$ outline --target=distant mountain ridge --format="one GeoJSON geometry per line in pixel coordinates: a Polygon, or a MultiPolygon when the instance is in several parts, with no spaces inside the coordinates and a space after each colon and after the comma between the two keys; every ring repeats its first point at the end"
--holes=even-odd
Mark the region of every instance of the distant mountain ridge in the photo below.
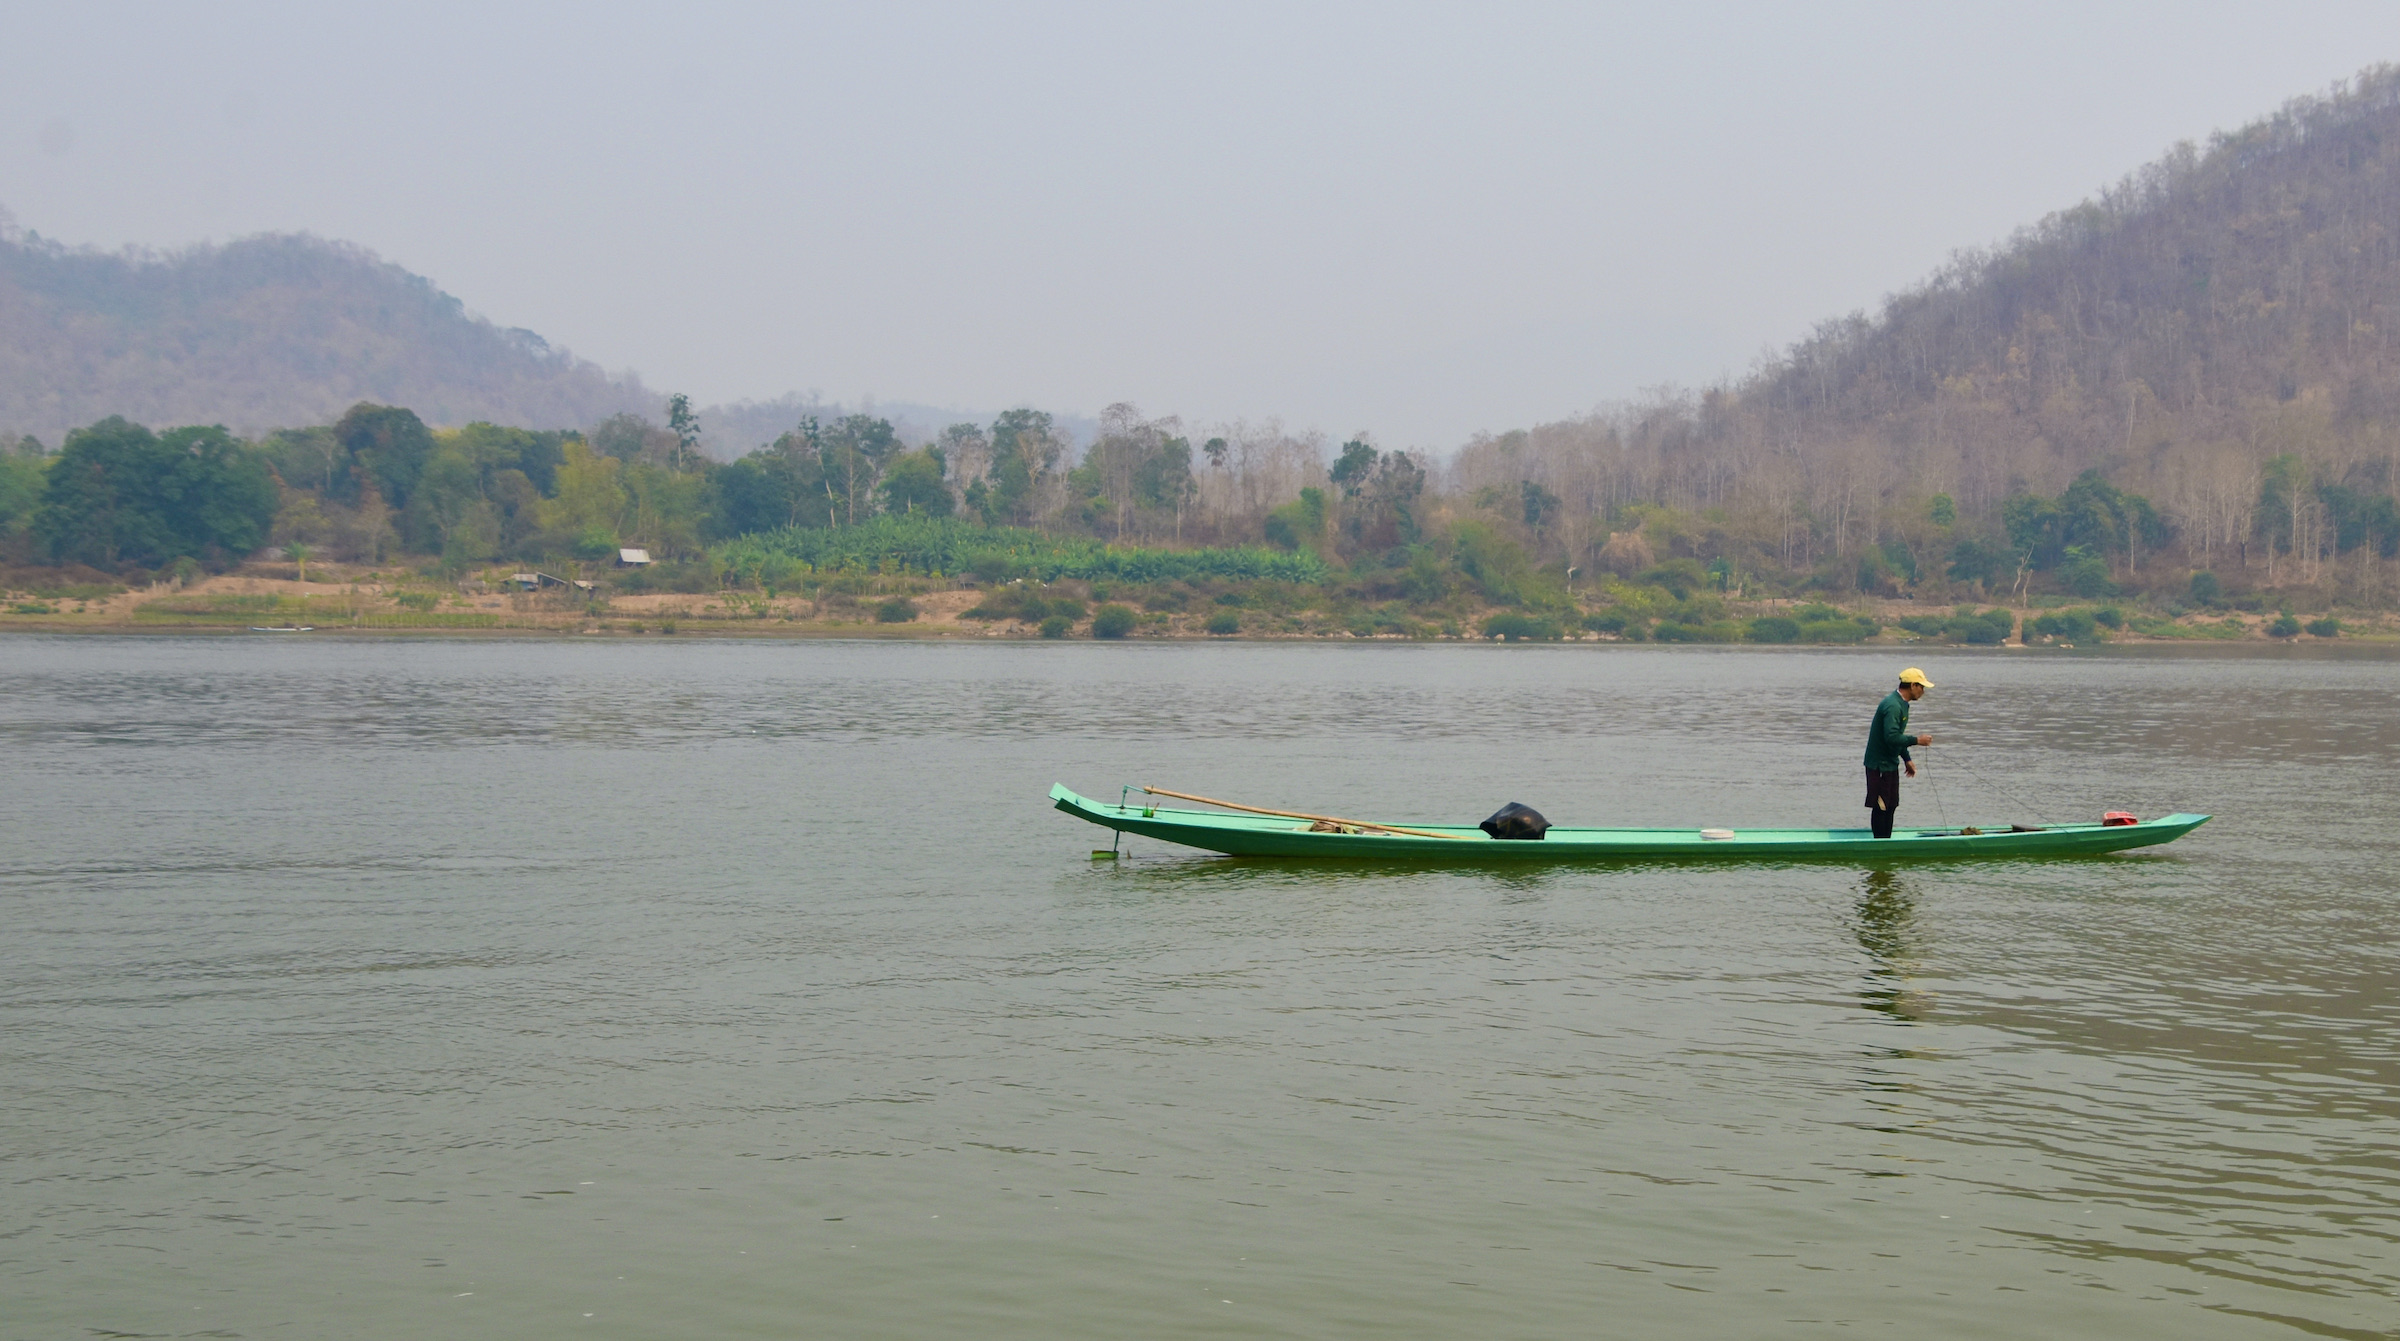
{"type": "MultiPolygon", "coordinates": [[[[666,397],[631,373],[613,374],[525,329],[500,327],[424,278],[352,244],[301,234],[267,234],[169,252],[100,252],[18,232],[0,209],[0,435],[32,434],[54,448],[67,432],[116,414],[147,425],[221,424],[244,436],[335,420],[360,401],[406,406],[437,427],[479,421],[533,429],[588,429],[621,412],[659,421],[666,397]]],[[[889,418],[906,441],[927,441],[955,421],[989,421],[991,414],[904,401],[850,406],[796,393],[701,408],[702,443],[714,457],[731,458],[770,442],[809,415],[828,421],[859,409],[889,418]]]]}
{"type": "Polygon", "coordinates": [[[2200,146],[2186,143],[2097,196],[2021,231],[2000,247],[1964,253],[1926,282],[1886,300],[1880,313],[1825,322],[1745,394],[1782,413],[1924,437],[1923,426],[1893,421],[1932,416],[1938,406],[1979,399],[2086,465],[2124,466],[2166,438],[2140,431],[2146,421],[2225,438],[2247,437],[2242,406],[2290,401],[2316,388],[2340,418],[2394,417],[2400,406],[2400,349],[2393,314],[2400,311],[2400,66],[2383,65],[2200,146]]]}
{"type": "Polygon", "coordinates": [[[359,400],[408,405],[430,422],[456,424],[477,420],[529,427],[584,427],[623,410],[657,414],[659,399],[631,375],[614,376],[526,331],[484,321],[427,280],[355,246],[297,234],[264,235],[161,254],[81,250],[14,231],[0,237],[0,430],[35,434],[54,446],[65,432],[115,413],[150,424],[221,423],[242,434],[333,420],[359,400]]]}
{"type": "Polygon", "coordinates": [[[1636,504],[1670,510],[1680,520],[1647,525],[1648,541],[1702,561],[1750,552],[1786,567],[1815,567],[1825,589],[1888,587],[1890,572],[1938,572],[2003,592],[2079,550],[2129,582],[2168,545],[2170,561],[2275,581],[2338,579],[2352,598],[2387,604],[2400,586],[2400,176],[2400,65],[2380,65],[2201,145],[2184,143],[2116,185],[1989,248],[1970,252],[1869,312],[1833,319],[1748,377],[1471,442],[1451,464],[1454,484],[1502,498],[1520,487],[1563,500],[1552,535],[1573,564],[1636,504]],[[2106,526],[2066,514],[2094,499],[2106,503],[2106,526]]]}

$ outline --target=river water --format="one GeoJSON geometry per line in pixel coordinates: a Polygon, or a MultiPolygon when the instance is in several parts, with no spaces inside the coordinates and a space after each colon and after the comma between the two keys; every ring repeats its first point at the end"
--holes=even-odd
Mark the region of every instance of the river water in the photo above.
{"type": "Polygon", "coordinates": [[[1694,650],[1592,647],[408,641],[10,637],[0,641],[0,1337],[868,1337],[1897,1335],[2400,1336],[2400,661],[2381,655],[1694,650]],[[1858,825],[1865,722],[1904,660],[1937,680],[1914,725],[1946,737],[1906,795],[1902,821],[1999,822],[2199,809],[2218,818],[2156,855],[1952,866],[1569,867],[1491,872],[1233,862],[1131,840],[1123,863],[1089,861],[1107,835],[1047,808],[1052,781],[1113,799],[1127,782],[1389,820],[1475,818],[1517,799],[1566,824],[1858,825]]]}

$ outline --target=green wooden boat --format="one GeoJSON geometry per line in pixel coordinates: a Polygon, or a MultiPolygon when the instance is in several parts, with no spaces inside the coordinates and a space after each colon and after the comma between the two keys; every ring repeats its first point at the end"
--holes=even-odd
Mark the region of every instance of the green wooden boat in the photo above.
{"type": "Polygon", "coordinates": [[[1891,839],[1875,840],[1867,829],[1645,829],[1552,827],[1541,841],[1491,839],[1476,826],[1429,823],[1396,826],[1421,833],[1318,829],[1306,818],[1166,808],[1136,800],[1096,802],[1057,784],[1050,791],[1057,809],[1107,828],[1235,856],[1431,860],[1476,863],[1607,859],[1744,861],[1812,859],[1861,860],[1971,860],[2002,857],[2091,855],[2167,843],[2192,831],[2211,817],[2183,812],[2128,824],[2076,823],[2017,830],[2000,823],[1973,834],[1958,828],[1896,829],[1891,839]]]}

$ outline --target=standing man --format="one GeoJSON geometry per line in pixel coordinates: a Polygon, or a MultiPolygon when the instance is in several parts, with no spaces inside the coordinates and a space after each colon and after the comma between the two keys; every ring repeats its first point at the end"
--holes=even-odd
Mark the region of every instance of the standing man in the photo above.
{"type": "Polygon", "coordinates": [[[1931,735],[1909,735],[1907,728],[1911,704],[1933,686],[1920,669],[1912,667],[1900,672],[1897,688],[1882,700],[1873,717],[1864,758],[1867,786],[1865,804],[1870,811],[1873,837],[1887,840],[1892,834],[1902,770],[1911,778],[1916,772],[1909,750],[1911,745],[1930,746],[1931,735]]]}

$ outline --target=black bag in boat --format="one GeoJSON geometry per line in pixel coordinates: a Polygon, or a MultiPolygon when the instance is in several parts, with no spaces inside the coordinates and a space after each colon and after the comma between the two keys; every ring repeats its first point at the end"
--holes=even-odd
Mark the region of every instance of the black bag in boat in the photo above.
{"type": "Polygon", "coordinates": [[[1543,840],[1551,825],[1540,813],[1520,803],[1511,802],[1478,826],[1493,838],[1501,840],[1543,840]]]}

